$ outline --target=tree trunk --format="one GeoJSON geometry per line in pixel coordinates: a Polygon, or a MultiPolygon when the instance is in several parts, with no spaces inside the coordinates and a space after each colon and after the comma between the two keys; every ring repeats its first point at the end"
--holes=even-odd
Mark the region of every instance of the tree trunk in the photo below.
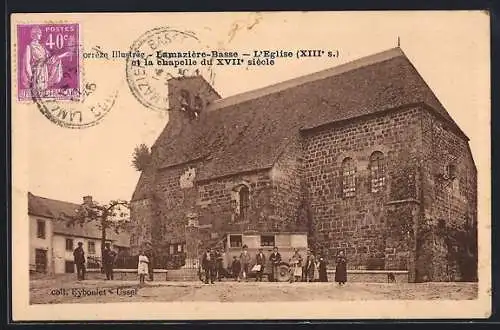
{"type": "Polygon", "coordinates": [[[103,275],[104,271],[104,251],[106,240],[106,229],[104,221],[101,221],[101,272],[103,275]]]}

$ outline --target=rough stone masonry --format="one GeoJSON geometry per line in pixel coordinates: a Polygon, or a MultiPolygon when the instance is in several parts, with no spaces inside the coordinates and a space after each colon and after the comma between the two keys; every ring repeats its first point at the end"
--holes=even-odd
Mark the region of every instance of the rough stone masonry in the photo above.
{"type": "Polygon", "coordinates": [[[152,147],[152,164],[142,172],[132,199],[131,219],[135,224],[130,244],[136,251],[146,242],[151,242],[157,254],[167,254],[170,244],[183,244],[189,258],[196,258],[202,248],[217,241],[227,232],[254,230],[261,233],[307,231],[310,246],[318,253],[324,254],[331,265],[339,249],[345,251],[350,269],[409,270],[409,281],[477,281],[477,173],[466,136],[456,124],[400,49],[396,48],[323,71],[224,99],[200,76],[172,79],[168,83],[170,107],[169,122],[152,147]]]}

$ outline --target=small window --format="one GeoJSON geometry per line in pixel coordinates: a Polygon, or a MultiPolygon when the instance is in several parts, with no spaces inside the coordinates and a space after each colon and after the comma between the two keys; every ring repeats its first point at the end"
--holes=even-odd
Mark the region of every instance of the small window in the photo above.
{"type": "Polygon", "coordinates": [[[37,238],[45,239],[46,238],[45,221],[41,220],[37,220],[37,238]]]}
{"type": "Polygon", "coordinates": [[[35,249],[35,258],[36,272],[38,272],[45,273],[47,270],[47,251],[42,249],[35,249]]]}
{"type": "Polygon", "coordinates": [[[181,106],[181,110],[184,111],[188,111],[190,107],[190,95],[188,91],[186,90],[181,90],[181,101],[180,99],[181,106]]]}
{"type": "Polygon", "coordinates": [[[174,245],[172,244],[170,244],[169,248],[169,252],[171,255],[174,254],[174,245]]]}
{"type": "Polygon", "coordinates": [[[342,163],[343,183],[343,197],[345,198],[354,197],[356,194],[356,172],[355,163],[353,159],[348,157],[344,159],[342,163]]]}
{"type": "Polygon", "coordinates": [[[250,202],[249,199],[250,194],[249,193],[249,188],[246,186],[242,186],[239,191],[240,216],[241,220],[246,220],[248,216],[248,211],[250,202]]]}
{"type": "Polygon", "coordinates": [[[182,244],[177,244],[177,252],[182,252],[182,244]]]}
{"type": "Polygon", "coordinates": [[[370,157],[370,161],[369,165],[371,184],[371,192],[376,193],[383,190],[385,186],[385,166],[384,155],[382,152],[376,151],[370,157]]]}
{"type": "Polygon", "coordinates": [[[73,239],[66,239],[66,251],[73,251],[73,239]]]}
{"type": "Polygon", "coordinates": [[[264,235],[262,236],[261,237],[261,246],[274,246],[275,244],[275,236],[273,235],[264,235]]]}
{"type": "Polygon", "coordinates": [[[95,254],[95,242],[91,241],[89,241],[88,244],[88,253],[91,254],[95,254]]]}
{"type": "Polygon", "coordinates": [[[241,247],[242,245],[242,236],[240,235],[230,235],[230,247],[241,247]]]}
{"type": "Polygon", "coordinates": [[[456,178],[456,165],[454,164],[448,164],[446,167],[445,176],[446,174],[446,179],[453,180],[456,178]]]}
{"type": "Polygon", "coordinates": [[[201,113],[203,106],[203,101],[200,96],[195,96],[194,101],[194,115],[197,119],[198,118],[200,113],[201,113]]]}

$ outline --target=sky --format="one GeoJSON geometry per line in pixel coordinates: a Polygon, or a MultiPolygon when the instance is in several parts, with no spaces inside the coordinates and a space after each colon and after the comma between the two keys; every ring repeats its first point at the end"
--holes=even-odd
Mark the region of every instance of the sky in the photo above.
{"type": "MultiPolygon", "coordinates": [[[[196,32],[205,49],[246,52],[254,50],[310,49],[339,50],[339,58],[329,59],[277,60],[274,66],[251,68],[246,66],[215,68],[214,88],[224,97],[233,95],[325,69],[395,47],[399,35],[401,48],[454,119],[470,139],[471,149],[479,171],[479,185],[489,185],[490,154],[489,53],[489,20],[484,13],[451,12],[331,13],[297,13],[232,13],[218,14],[200,13],[182,14],[73,14],[62,18],[80,22],[84,48],[89,49],[97,45],[110,50],[127,50],[132,42],[149,29],[167,24],[196,32]],[[121,24],[126,16],[127,24],[121,24]]],[[[13,140],[14,170],[17,179],[13,181],[14,189],[27,190],[39,196],[81,203],[82,196],[91,195],[97,200],[104,203],[113,199],[130,199],[140,174],[131,165],[133,149],[141,143],[151,146],[168,122],[168,115],[145,107],[135,99],[127,85],[125,74],[125,63],[120,61],[84,60],[85,76],[94,76],[97,84],[118,86],[119,94],[114,106],[98,125],[81,129],[72,129],[61,127],[46,119],[33,103],[14,104],[13,140]]]]}

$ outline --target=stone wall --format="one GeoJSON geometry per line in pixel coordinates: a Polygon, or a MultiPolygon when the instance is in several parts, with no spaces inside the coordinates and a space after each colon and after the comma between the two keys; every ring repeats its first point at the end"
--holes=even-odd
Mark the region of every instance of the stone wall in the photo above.
{"type": "MultiPolygon", "coordinates": [[[[328,253],[330,263],[339,250],[345,250],[351,269],[375,268],[406,269],[410,244],[407,235],[389,235],[388,226],[392,215],[399,214],[396,210],[410,208],[408,223],[412,224],[415,214],[413,206],[409,207],[404,203],[398,203],[388,206],[389,202],[416,199],[416,175],[407,169],[412,169],[419,156],[420,144],[420,108],[410,108],[386,113],[385,116],[362,118],[304,133],[304,171],[312,212],[314,230],[319,249],[328,253]],[[370,156],[375,150],[383,153],[386,166],[386,178],[385,187],[377,192],[372,192],[369,165],[370,156]],[[355,161],[356,175],[356,189],[354,197],[343,197],[342,161],[349,156],[355,161]]],[[[391,222],[399,222],[399,218],[391,222]]]]}
{"type": "Polygon", "coordinates": [[[423,171],[423,202],[424,215],[420,230],[419,258],[418,263],[419,278],[422,280],[439,281],[475,280],[477,269],[477,172],[466,137],[448,125],[430,111],[425,111],[422,119],[424,148],[423,171]],[[454,175],[449,177],[447,168],[451,164],[453,168],[454,175]]]}
{"type": "Polygon", "coordinates": [[[277,230],[284,231],[307,231],[307,217],[302,214],[303,210],[301,209],[306,201],[304,194],[302,183],[303,169],[303,151],[300,136],[297,135],[284,149],[271,170],[270,176],[273,184],[273,194],[272,203],[275,207],[276,211],[277,230]]]}
{"type": "Polygon", "coordinates": [[[252,229],[265,231],[271,230],[274,223],[274,208],[271,203],[273,189],[268,170],[259,171],[206,181],[197,182],[196,177],[197,169],[202,163],[192,163],[166,169],[158,172],[155,188],[155,206],[158,225],[154,230],[159,239],[154,245],[160,247],[175,242],[187,242],[188,257],[194,258],[200,253],[202,248],[221,239],[224,233],[231,231],[239,231],[252,229]],[[239,207],[239,189],[244,186],[249,189],[249,207],[244,218],[239,207]],[[192,177],[186,181],[187,173],[192,173],[192,177]]]}
{"type": "Polygon", "coordinates": [[[153,211],[153,207],[151,199],[140,199],[142,200],[131,201],[131,219],[133,220],[132,224],[130,242],[131,248],[131,252],[133,255],[138,254],[140,249],[144,247],[144,243],[152,241],[152,220],[154,216],[153,211]]]}

